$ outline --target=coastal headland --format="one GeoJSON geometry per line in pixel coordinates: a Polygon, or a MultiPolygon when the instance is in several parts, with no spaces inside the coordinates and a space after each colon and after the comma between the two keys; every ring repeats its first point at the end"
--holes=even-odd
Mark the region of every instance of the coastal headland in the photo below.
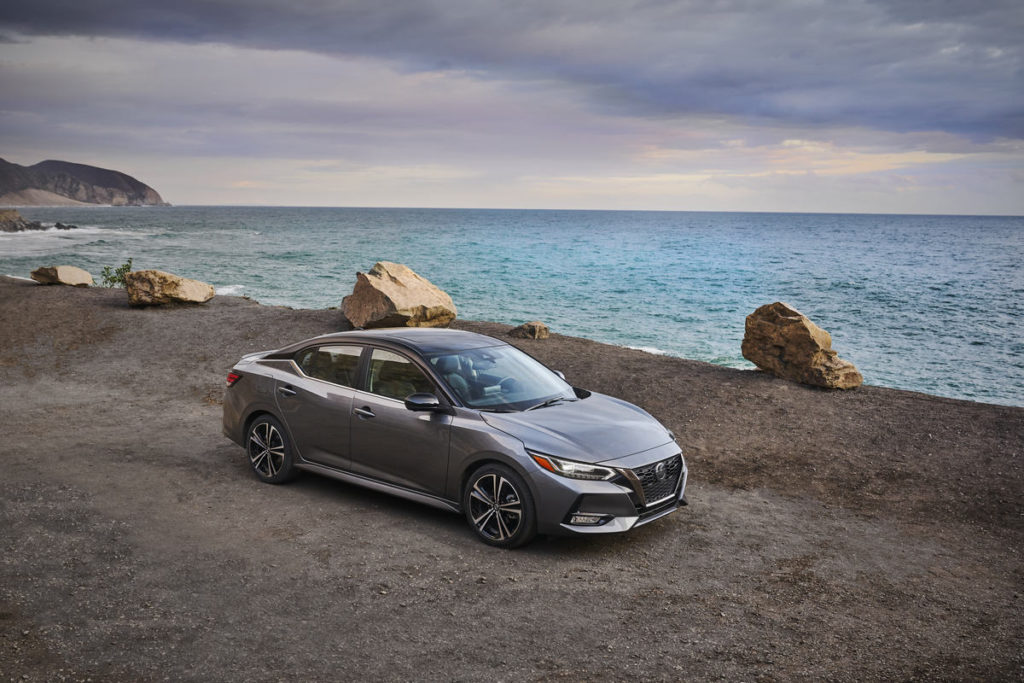
{"type": "Polygon", "coordinates": [[[629,534],[589,539],[541,539],[520,551],[501,552],[479,544],[456,515],[313,476],[279,488],[260,484],[250,474],[243,451],[220,434],[225,373],[241,355],[347,327],[339,310],[295,310],[222,295],[195,307],[131,308],[123,290],[47,286],[0,276],[0,396],[3,478],[0,488],[0,670],[4,679],[53,680],[474,680],[710,680],[1020,679],[1023,671],[1024,409],[961,401],[872,386],[829,392],[756,373],[570,338],[514,339],[497,323],[457,321],[452,326],[506,338],[584,387],[636,402],[675,431],[690,465],[689,507],[629,534]]]}
{"type": "Polygon", "coordinates": [[[157,191],[133,177],[119,171],[59,160],[48,160],[29,166],[23,166],[0,159],[0,206],[74,206],[94,204],[117,206],[167,206],[157,191]]]}

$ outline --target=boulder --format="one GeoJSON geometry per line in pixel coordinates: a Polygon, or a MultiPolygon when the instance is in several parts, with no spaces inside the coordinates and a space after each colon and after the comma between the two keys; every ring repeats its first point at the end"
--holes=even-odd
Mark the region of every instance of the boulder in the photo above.
{"type": "Polygon", "coordinates": [[[94,280],[91,274],[80,268],[68,265],[46,266],[35,269],[31,274],[31,278],[37,282],[47,285],[55,284],[82,287],[87,287],[93,284],[94,280]]]}
{"type": "Polygon", "coordinates": [[[456,318],[457,312],[450,296],[405,265],[382,261],[375,264],[368,273],[358,272],[355,286],[351,295],[344,297],[341,304],[343,313],[353,326],[359,328],[392,327],[446,327],[456,318]]]}
{"type": "Polygon", "coordinates": [[[127,273],[124,277],[130,304],[140,306],[173,303],[203,303],[214,297],[214,287],[206,283],[157,270],[141,270],[127,273]]]}
{"type": "Polygon", "coordinates": [[[549,328],[543,322],[537,321],[529,321],[509,331],[509,336],[517,338],[545,339],[550,336],[549,328]]]}
{"type": "Polygon", "coordinates": [[[811,385],[837,389],[850,389],[859,386],[864,379],[853,364],[840,358],[831,347],[831,336],[794,308],[782,302],[776,302],[759,308],[746,318],[745,335],[742,344],[742,355],[760,368],[782,378],[811,385]]]}

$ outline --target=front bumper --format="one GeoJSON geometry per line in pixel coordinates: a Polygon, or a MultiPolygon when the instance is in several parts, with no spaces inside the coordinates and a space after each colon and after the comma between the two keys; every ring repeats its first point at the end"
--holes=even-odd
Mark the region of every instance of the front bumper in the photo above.
{"type": "Polygon", "coordinates": [[[549,535],[585,535],[624,532],[670,514],[685,504],[685,488],[688,474],[685,462],[677,445],[670,443],[625,458],[599,463],[629,474],[679,455],[681,467],[674,486],[667,494],[648,502],[635,477],[621,476],[609,481],[593,481],[570,479],[540,469],[532,474],[534,488],[537,492],[538,531],[549,535]]]}

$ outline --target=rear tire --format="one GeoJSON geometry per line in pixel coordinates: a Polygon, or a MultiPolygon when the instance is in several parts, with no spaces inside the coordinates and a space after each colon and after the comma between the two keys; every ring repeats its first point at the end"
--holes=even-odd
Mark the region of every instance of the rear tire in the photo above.
{"type": "Polygon", "coordinates": [[[463,507],[467,520],[480,539],[486,544],[507,549],[519,547],[531,541],[536,535],[536,519],[535,508],[531,492],[522,477],[508,467],[497,464],[488,464],[474,471],[467,481],[462,498],[463,507]]]}
{"type": "Polygon", "coordinates": [[[258,479],[266,483],[275,484],[284,483],[294,478],[297,472],[293,464],[293,456],[291,444],[280,422],[270,415],[261,415],[252,422],[247,430],[246,449],[251,468],[258,479]]]}

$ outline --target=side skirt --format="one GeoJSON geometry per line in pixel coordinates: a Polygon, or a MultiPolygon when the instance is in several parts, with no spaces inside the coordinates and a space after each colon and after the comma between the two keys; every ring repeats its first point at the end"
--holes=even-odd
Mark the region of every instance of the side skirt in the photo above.
{"type": "Polygon", "coordinates": [[[313,463],[303,461],[294,464],[296,468],[311,472],[347,483],[353,484],[445,510],[457,513],[462,513],[461,505],[433,495],[382,482],[377,480],[313,463]]]}

